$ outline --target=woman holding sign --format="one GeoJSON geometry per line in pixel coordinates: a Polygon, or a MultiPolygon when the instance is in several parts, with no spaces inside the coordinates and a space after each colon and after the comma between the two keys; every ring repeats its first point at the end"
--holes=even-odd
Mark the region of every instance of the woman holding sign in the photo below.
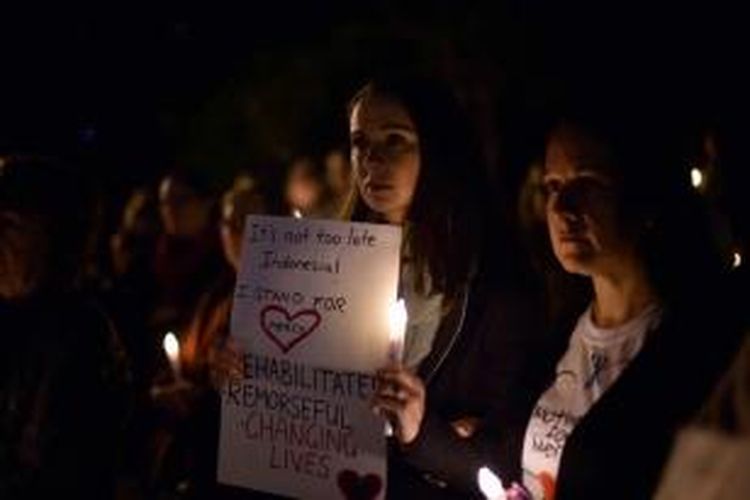
{"type": "MultiPolygon", "coordinates": [[[[508,239],[503,239],[503,249],[492,251],[493,265],[483,260],[482,249],[488,246],[483,223],[489,211],[478,155],[461,110],[450,93],[433,83],[414,79],[390,79],[370,82],[353,97],[349,109],[352,165],[356,188],[351,205],[352,220],[403,225],[404,234],[399,295],[405,300],[408,320],[400,367],[427,400],[431,412],[462,436],[471,433],[475,422],[484,416],[494,400],[507,398],[506,390],[525,385],[514,381],[528,359],[520,354],[530,350],[521,346],[534,342],[539,331],[537,309],[505,270],[512,269],[508,239]]],[[[409,495],[436,498],[441,484],[400,459],[400,451],[395,447],[389,463],[389,498],[401,498],[409,495]]],[[[409,426],[395,426],[399,441],[409,442],[414,439],[409,426]]],[[[498,236],[500,232],[495,228],[491,235],[498,236]]]]}
{"type": "Polygon", "coordinates": [[[536,392],[532,400],[518,401],[510,413],[501,401],[491,430],[476,433],[471,442],[461,441],[438,426],[426,407],[422,381],[401,369],[386,370],[374,405],[397,422],[399,439],[410,459],[439,473],[456,486],[474,490],[478,469],[488,464],[507,484],[514,480],[524,485],[533,499],[648,498],[652,493],[676,428],[698,408],[735,345],[736,322],[721,297],[721,262],[714,253],[699,204],[679,168],[680,162],[663,131],[630,114],[604,106],[587,112],[578,106],[557,121],[546,142],[544,183],[547,223],[554,254],[565,271],[586,277],[590,281],[592,294],[589,307],[560,331],[572,332],[556,350],[556,367],[548,366],[544,386],[527,388],[536,392]],[[709,350],[705,339],[709,331],[712,339],[709,350]]]}

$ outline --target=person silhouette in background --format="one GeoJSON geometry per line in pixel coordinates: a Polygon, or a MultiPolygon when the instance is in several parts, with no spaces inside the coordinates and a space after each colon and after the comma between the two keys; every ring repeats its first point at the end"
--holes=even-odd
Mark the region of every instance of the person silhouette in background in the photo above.
{"type": "Polygon", "coordinates": [[[216,215],[215,200],[207,183],[199,174],[183,170],[173,172],[164,176],[159,186],[158,200],[163,232],[157,240],[153,267],[157,291],[156,303],[151,319],[153,331],[163,333],[169,330],[180,332],[187,324],[195,310],[198,299],[205,288],[223,271],[226,264],[222,258],[219,238],[215,226],[216,215]]]}
{"type": "Polygon", "coordinates": [[[68,498],[97,499],[113,498],[123,426],[130,409],[127,365],[117,337],[109,320],[98,306],[77,293],[75,286],[82,262],[89,215],[88,196],[83,179],[73,169],[51,159],[37,158],[8,159],[0,168],[0,328],[5,342],[0,357],[0,497],[10,499],[64,496],[68,498]]]}
{"type": "Polygon", "coordinates": [[[288,169],[284,189],[284,197],[289,209],[290,216],[298,217],[318,217],[322,215],[320,205],[323,200],[324,190],[323,180],[320,172],[312,157],[308,156],[299,156],[292,161],[288,169]]]}
{"type": "Polygon", "coordinates": [[[236,178],[231,188],[224,193],[220,204],[221,214],[217,231],[220,235],[223,253],[227,268],[203,294],[183,336],[183,347],[180,353],[181,365],[181,379],[175,384],[165,384],[155,397],[157,406],[161,407],[166,415],[166,425],[157,438],[155,473],[161,487],[173,492],[182,487],[183,496],[191,498],[222,498],[241,494],[234,489],[217,486],[216,478],[220,408],[220,390],[229,377],[236,376],[241,369],[239,345],[231,339],[229,323],[236,279],[242,254],[242,243],[246,216],[252,214],[267,214],[273,206],[263,186],[251,176],[244,174],[236,178]]]}

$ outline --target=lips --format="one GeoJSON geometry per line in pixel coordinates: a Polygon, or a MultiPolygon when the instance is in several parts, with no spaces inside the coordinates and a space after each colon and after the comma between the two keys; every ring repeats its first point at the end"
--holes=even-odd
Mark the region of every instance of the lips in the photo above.
{"type": "Polygon", "coordinates": [[[558,232],[557,237],[558,241],[562,244],[577,245],[587,245],[590,243],[584,231],[578,231],[569,229],[558,232]]]}
{"type": "Polygon", "coordinates": [[[575,234],[563,234],[559,236],[560,242],[571,243],[583,243],[587,241],[583,235],[575,234]]]}
{"type": "Polygon", "coordinates": [[[372,182],[365,185],[365,191],[373,193],[381,193],[393,189],[393,185],[382,183],[376,183],[372,182]]]}

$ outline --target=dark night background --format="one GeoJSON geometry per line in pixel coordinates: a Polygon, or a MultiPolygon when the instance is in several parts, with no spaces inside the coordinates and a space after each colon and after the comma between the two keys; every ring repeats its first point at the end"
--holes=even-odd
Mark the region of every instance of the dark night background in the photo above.
{"type": "MultiPolygon", "coordinates": [[[[55,198],[65,187],[40,190],[45,211],[81,199],[81,216],[68,206],[53,215],[72,214],[70,227],[92,222],[85,244],[85,263],[77,288],[102,300],[115,322],[133,373],[133,415],[116,410],[124,425],[120,498],[149,498],[146,490],[179,492],[191,467],[212,475],[194,481],[213,485],[215,466],[184,459],[215,459],[211,433],[194,431],[193,419],[215,431],[215,417],[198,412],[183,417],[180,395],[189,393],[172,370],[160,344],[167,331],[205,330],[224,343],[235,277],[221,253],[220,233],[238,222],[218,215],[215,203],[239,172],[251,173],[243,180],[263,187],[263,208],[234,208],[238,215],[250,212],[279,213],[286,170],[299,157],[323,160],[325,154],[348,145],[347,101],[371,76],[390,71],[426,74],[448,84],[456,92],[478,133],[492,192],[491,216],[508,217],[528,246],[548,241],[542,217],[532,218],[537,184],[523,182],[541,149],[543,116],[565,97],[603,93],[607,104],[645,103],[644,123],[666,111],[672,125],[663,135],[686,140],[685,184],[690,170],[705,177],[693,185],[711,207],[711,228],[732,271],[732,294],[745,302],[750,284],[750,196],[746,193],[750,152],[747,146],[749,29],[740,9],[713,2],[586,2],[526,0],[409,3],[392,0],[340,2],[270,0],[228,9],[213,2],[196,9],[185,3],[149,6],[59,3],[53,6],[0,7],[0,174],[6,156],[39,155],[65,159],[86,174],[67,187],[75,196],[55,198]],[[196,205],[207,193],[212,204],[209,224],[197,235],[165,230],[165,207],[196,205]],[[155,196],[161,177],[173,171],[185,175],[185,195],[155,196]],[[143,217],[124,228],[125,202],[141,192],[143,217]],[[89,189],[74,190],[88,181],[93,185],[94,200],[88,200],[89,189]],[[155,397],[152,388],[169,388],[155,397]]],[[[46,328],[45,302],[27,316],[41,319],[40,338],[56,338],[57,326],[46,328]]],[[[690,260],[691,272],[680,275],[700,282],[700,263],[690,260]]],[[[90,471],[88,458],[102,456],[94,452],[81,461],[88,480],[100,478],[90,471]]],[[[671,251],[666,254],[681,265],[692,252],[671,251]]],[[[27,341],[25,322],[8,338],[27,341]]],[[[9,192],[29,199],[34,196],[12,184],[9,192]]],[[[3,350],[13,362],[17,352],[10,343],[3,350]]],[[[199,409],[217,410],[218,400],[199,409]]],[[[498,240],[507,236],[501,220],[498,240]]],[[[706,286],[706,303],[715,291],[706,286]]],[[[87,392],[72,384],[70,393],[87,392]]]]}
{"type": "MultiPolygon", "coordinates": [[[[488,160],[513,177],[524,165],[524,124],[564,87],[599,79],[614,81],[626,94],[632,84],[662,92],[676,112],[697,123],[718,124],[740,137],[746,87],[740,82],[747,48],[741,15],[717,4],[660,6],[649,5],[522,1],[509,2],[404,4],[394,1],[342,4],[319,2],[270,2],[238,8],[137,7],[30,8],[25,12],[4,12],[0,19],[0,153],[39,153],[74,155],[109,194],[119,197],[133,184],[155,181],[160,173],[175,165],[202,168],[224,184],[238,168],[269,169],[298,152],[328,147],[344,137],[346,99],[368,74],[385,67],[421,67],[452,82],[463,95],[483,138],[488,160]]],[[[742,167],[735,167],[732,175],[741,175],[742,167]]]]}

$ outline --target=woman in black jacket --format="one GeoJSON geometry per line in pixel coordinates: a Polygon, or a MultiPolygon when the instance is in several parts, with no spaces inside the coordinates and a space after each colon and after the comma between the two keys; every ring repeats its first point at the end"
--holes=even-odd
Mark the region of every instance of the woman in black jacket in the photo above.
{"type": "MultiPolygon", "coordinates": [[[[398,224],[404,228],[399,295],[405,299],[408,320],[403,357],[403,368],[423,379],[430,409],[456,433],[465,433],[475,420],[484,417],[495,399],[505,399],[504,390],[527,359],[507,354],[530,351],[515,344],[534,342],[539,331],[539,316],[528,291],[519,285],[519,268],[513,265],[510,240],[495,219],[492,235],[501,241],[498,250],[482,254],[489,245],[484,223],[489,212],[481,166],[467,123],[452,93],[433,82],[415,78],[390,78],[371,81],[354,96],[349,106],[352,167],[356,187],[349,211],[353,220],[398,224]],[[482,257],[492,255],[493,265],[482,257]]],[[[389,498],[434,498],[441,493],[440,483],[403,461],[396,446],[389,460],[389,498]]]]}
{"type": "Polygon", "coordinates": [[[588,278],[592,293],[590,305],[576,320],[564,322],[559,331],[569,334],[549,343],[538,354],[537,377],[529,375],[527,387],[510,387],[507,400],[497,401],[494,413],[470,440],[460,440],[430,411],[422,380],[397,366],[383,370],[374,407],[394,422],[406,460],[436,473],[457,490],[476,493],[476,473],[481,466],[490,466],[506,484],[518,481],[534,499],[647,498],[652,493],[675,430],[696,411],[736,344],[738,325],[722,294],[722,261],[714,250],[699,204],[673,154],[679,150],[651,116],[632,114],[635,108],[620,112],[609,106],[577,107],[559,117],[547,138],[544,181],[548,227],[554,254],[565,271],[588,278]]]}

